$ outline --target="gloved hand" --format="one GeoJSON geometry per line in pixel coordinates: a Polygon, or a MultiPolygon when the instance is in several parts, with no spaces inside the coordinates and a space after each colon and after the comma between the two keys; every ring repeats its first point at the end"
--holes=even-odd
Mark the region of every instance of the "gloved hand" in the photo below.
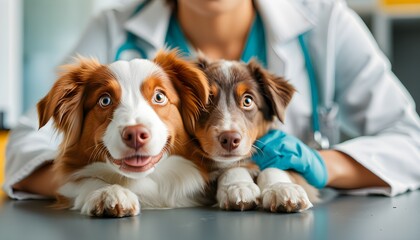
{"type": "Polygon", "coordinates": [[[261,170],[272,167],[284,170],[293,170],[300,173],[310,184],[318,188],[324,187],[327,183],[328,175],[324,160],[322,158],[317,151],[310,148],[298,139],[279,130],[272,130],[254,143],[257,149],[257,153],[253,154],[252,158],[260,168],[261,170]]]}

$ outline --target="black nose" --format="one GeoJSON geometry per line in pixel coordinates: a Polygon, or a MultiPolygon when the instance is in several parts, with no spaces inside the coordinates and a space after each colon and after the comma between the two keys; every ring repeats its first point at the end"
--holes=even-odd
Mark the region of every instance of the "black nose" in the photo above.
{"type": "Polygon", "coordinates": [[[241,136],[238,132],[234,131],[228,131],[221,133],[219,137],[219,141],[222,147],[229,152],[237,148],[240,144],[241,140],[241,136]]]}
{"type": "Polygon", "coordinates": [[[128,126],[124,128],[121,134],[122,139],[125,144],[129,147],[134,149],[137,150],[146,144],[150,139],[150,133],[148,129],[142,125],[136,125],[132,126],[128,126]]]}

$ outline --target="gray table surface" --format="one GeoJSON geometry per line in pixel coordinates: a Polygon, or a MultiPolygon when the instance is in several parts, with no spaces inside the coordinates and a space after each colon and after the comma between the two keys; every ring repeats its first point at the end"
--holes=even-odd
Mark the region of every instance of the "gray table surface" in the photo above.
{"type": "Polygon", "coordinates": [[[155,210],[143,210],[139,216],[119,219],[103,218],[91,218],[72,211],[54,210],[47,207],[51,202],[38,200],[22,201],[16,201],[6,200],[0,201],[0,240],[14,239],[21,240],[28,239],[32,240],[91,239],[174,239],[178,240],[195,239],[311,239],[355,240],[364,239],[374,240],[393,239],[398,240],[413,239],[420,240],[420,191],[411,192],[392,198],[377,196],[360,197],[335,195],[331,191],[327,191],[324,198],[324,202],[303,213],[289,214],[273,214],[258,210],[243,212],[230,212],[219,210],[215,208],[194,208],[155,210]]]}

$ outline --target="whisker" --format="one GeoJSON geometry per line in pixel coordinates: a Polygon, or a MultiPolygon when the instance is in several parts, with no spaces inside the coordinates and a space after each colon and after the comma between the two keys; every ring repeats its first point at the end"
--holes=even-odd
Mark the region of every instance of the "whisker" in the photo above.
{"type": "Polygon", "coordinates": [[[253,155],[255,153],[259,154],[258,153],[264,154],[262,155],[265,156],[265,155],[264,151],[255,145],[252,145],[252,150],[251,148],[252,154],[253,155]]]}
{"type": "Polygon", "coordinates": [[[89,148],[95,147],[94,148],[88,160],[88,163],[94,162],[95,160],[100,158],[102,156],[107,156],[108,151],[107,150],[103,143],[104,142],[100,142],[89,148]]]}

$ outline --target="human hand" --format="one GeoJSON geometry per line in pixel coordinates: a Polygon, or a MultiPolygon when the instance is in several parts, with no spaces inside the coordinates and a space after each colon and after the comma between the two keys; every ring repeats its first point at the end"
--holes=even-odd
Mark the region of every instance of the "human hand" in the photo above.
{"type": "Polygon", "coordinates": [[[271,130],[261,138],[257,140],[254,144],[257,149],[257,153],[252,156],[252,158],[260,168],[262,170],[266,168],[278,168],[284,170],[293,170],[300,173],[310,184],[318,188],[323,188],[326,184],[328,179],[328,175],[324,160],[317,151],[310,148],[298,139],[279,130],[271,130]]]}

